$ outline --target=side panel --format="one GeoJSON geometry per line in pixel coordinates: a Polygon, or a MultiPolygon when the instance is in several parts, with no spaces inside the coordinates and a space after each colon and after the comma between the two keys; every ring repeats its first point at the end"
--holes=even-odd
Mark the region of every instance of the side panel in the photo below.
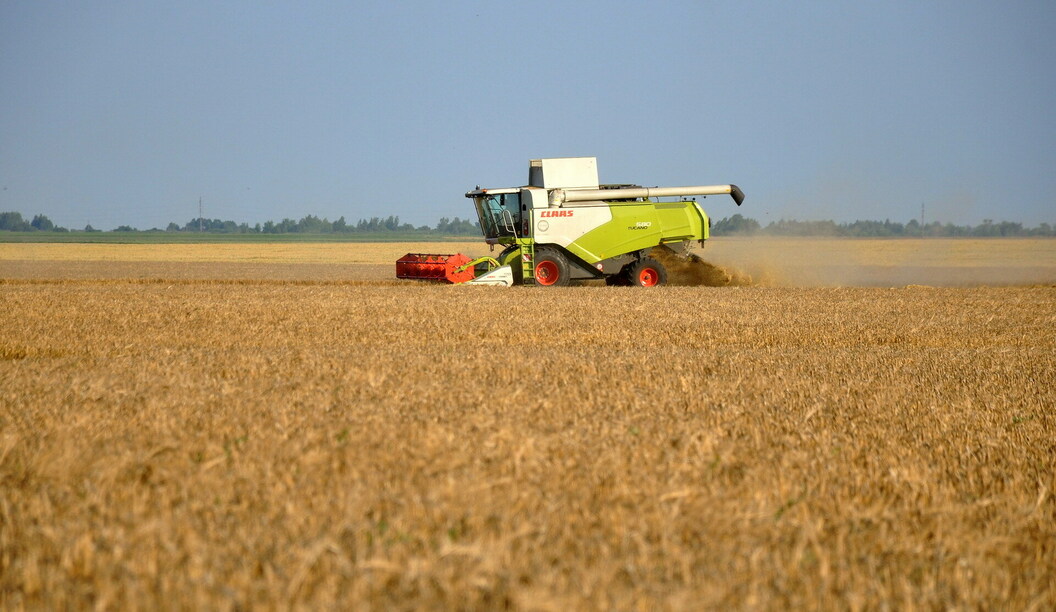
{"type": "Polygon", "coordinates": [[[604,259],[639,250],[651,248],[665,242],[707,239],[707,218],[695,201],[678,202],[616,202],[610,204],[612,220],[584,234],[564,247],[590,264],[604,259]]]}
{"type": "Polygon", "coordinates": [[[611,208],[606,205],[590,205],[573,207],[532,209],[534,239],[537,244],[554,244],[564,247],[591,264],[604,258],[588,252],[581,253],[574,250],[574,245],[585,235],[611,223],[614,217],[611,208]]]}
{"type": "Polygon", "coordinates": [[[667,202],[654,204],[663,237],[677,235],[692,236],[700,227],[699,219],[694,219],[688,214],[689,210],[686,202],[667,202]]]}
{"type": "Polygon", "coordinates": [[[710,228],[711,224],[709,216],[707,214],[699,204],[700,203],[695,203],[695,207],[702,221],[701,234],[700,240],[706,240],[710,239],[710,228]]]}

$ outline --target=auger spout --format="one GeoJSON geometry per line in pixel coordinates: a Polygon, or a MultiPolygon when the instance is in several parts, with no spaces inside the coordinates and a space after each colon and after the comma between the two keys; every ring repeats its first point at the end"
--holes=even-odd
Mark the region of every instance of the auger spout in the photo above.
{"type": "Polygon", "coordinates": [[[561,202],[604,201],[622,199],[631,199],[661,197],[673,197],[699,195],[731,195],[738,206],[744,201],[744,193],[735,185],[713,185],[711,186],[655,187],[648,188],[640,187],[609,189],[566,189],[560,190],[552,197],[552,201],[561,202]]]}

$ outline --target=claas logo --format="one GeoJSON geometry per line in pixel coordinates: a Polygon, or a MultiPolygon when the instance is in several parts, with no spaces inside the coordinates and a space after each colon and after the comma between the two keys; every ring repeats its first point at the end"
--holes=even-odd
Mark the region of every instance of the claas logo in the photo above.
{"type": "Polygon", "coordinates": [[[575,211],[569,210],[563,210],[545,210],[540,213],[540,217],[572,217],[574,212],[575,211]]]}

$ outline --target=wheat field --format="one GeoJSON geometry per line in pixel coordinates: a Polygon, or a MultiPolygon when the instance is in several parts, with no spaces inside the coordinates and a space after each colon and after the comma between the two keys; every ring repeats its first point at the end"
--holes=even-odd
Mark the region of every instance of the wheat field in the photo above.
{"type": "MultiPolygon", "coordinates": [[[[629,609],[1051,609],[1056,607],[1056,289],[1045,276],[1056,263],[1045,246],[980,241],[1006,269],[1033,270],[1032,281],[1015,286],[871,286],[838,286],[753,276],[749,286],[502,288],[433,285],[391,280],[391,261],[409,250],[483,252],[455,245],[241,245],[245,252],[216,252],[216,246],[0,245],[0,608],[9,609],[629,609]]],[[[850,246],[797,244],[824,263],[835,249],[879,249],[874,261],[883,263],[884,240],[850,246]]],[[[932,275],[963,264],[944,247],[914,263],[932,275]]]]}

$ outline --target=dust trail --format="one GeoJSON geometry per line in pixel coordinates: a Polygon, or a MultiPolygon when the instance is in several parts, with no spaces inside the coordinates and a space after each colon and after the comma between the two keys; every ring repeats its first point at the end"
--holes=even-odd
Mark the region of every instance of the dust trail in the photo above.
{"type": "Polygon", "coordinates": [[[751,276],[738,270],[726,268],[705,261],[695,254],[691,254],[684,258],[666,246],[660,246],[653,249],[650,254],[657,259],[667,268],[669,284],[677,286],[705,286],[714,287],[737,286],[749,286],[754,284],[751,276]]]}
{"type": "Polygon", "coordinates": [[[975,239],[965,238],[931,239],[800,238],[764,237],[723,237],[708,241],[702,256],[718,265],[730,265],[751,275],[752,285],[791,287],[904,287],[908,285],[923,285],[939,287],[1007,286],[1025,286],[1056,283],[1056,239],[975,239]]]}

